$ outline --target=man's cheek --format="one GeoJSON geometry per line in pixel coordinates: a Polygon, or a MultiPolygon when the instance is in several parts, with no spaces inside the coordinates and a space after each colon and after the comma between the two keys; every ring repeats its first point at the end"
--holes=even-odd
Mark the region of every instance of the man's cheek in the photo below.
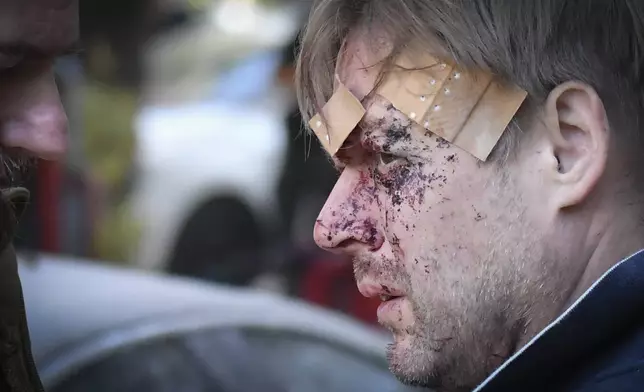
{"type": "Polygon", "coordinates": [[[374,182],[380,186],[383,190],[385,195],[388,208],[393,212],[400,213],[407,206],[417,211],[425,204],[426,194],[435,185],[445,181],[444,175],[437,173],[428,172],[426,163],[410,161],[398,164],[392,168],[382,171],[378,170],[374,171],[374,182]]]}
{"type": "MultiPolygon", "coordinates": [[[[374,170],[373,174],[375,183],[381,187],[384,191],[389,209],[394,212],[402,212],[405,206],[411,207],[414,211],[422,213],[443,198],[449,198],[449,188],[458,187],[458,184],[451,184],[457,172],[459,159],[459,153],[455,151],[441,151],[440,155],[435,153],[433,158],[409,158],[407,162],[398,164],[392,168],[385,171],[374,170]]],[[[447,145],[441,148],[447,149],[451,147],[447,145]]]]}
{"type": "Polygon", "coordinates": [[[427,242],[433,240],[433,230],[440,220],[441,214],[440,203],[450,199],[440,196],[440,190],[447,181],[447,176],[439,177],[440,185],[435,183],[436,178],[426,174],[417,169],[413,171],[402,170],[402,173],[408,175],[399,177],[401,170],[393,170],[388,176],[400,179],[401,186],[393,192],[389,192],[386,187],[383,199],[387,201],[382,210],[385,231],[393,252],[398,258],[409,262],[408,255],[415,253],[416,248],[427,242]]]}
{"type": "Polygon", "coordinates": [[[405,261],[414,272],[425,274],[434,273],[439,265],[437,260],[450,259],[468,249],[468,237],[479,224],[483,226],[486,215],[483,209],[474,207],[466,208],[469,202],[459,194],[451,197],[446,193],[442,195],[432,195],[432,203],[427,203],[420,209],[414,209],[408,206],[403,206],[400,212],[388,214],[388,237],[393,249],[397,256],[404,257],[405,261]]]}

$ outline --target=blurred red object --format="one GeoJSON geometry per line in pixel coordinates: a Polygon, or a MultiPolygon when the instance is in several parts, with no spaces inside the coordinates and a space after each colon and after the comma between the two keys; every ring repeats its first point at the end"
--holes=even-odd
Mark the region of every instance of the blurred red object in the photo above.
{"type": "Polygon", "coordinates": [[[59,211],[62,192],[61,188],[62,182],[62,168],[60,163],[51,161],[40,161],[37,171],[38,186],[40,202],[38,205],[38,218],[41,223],[40,244],[40,250],[45,252],[56,253],[60,251],[59,227],[60,221],[59,211]]]}
{"type": "Polygon", "coordinates": [[[348,260],[330,254],[321,256],[311,261],[302,279],[300,296],[304,299],[316,304],[322,306],[343,312],[369,324],[377,324],[376,312],[381,300],[377,298],[366,298],[360,294],[355,284],[352,263],[348,260]]]}
{"type": "Polygon", "coordinates": [[[92,234],[94,230],[96,213],[94,205],[97,198],[95,190],[89,177],[59,162],[47,161],[39,161],[32,175],[26,177],[21,184],[31,191],[30,206],[22,217],[15,240],[16,247],[23,250],[50,253],[62,253],[84,257],[91,257],[92,234]]]}

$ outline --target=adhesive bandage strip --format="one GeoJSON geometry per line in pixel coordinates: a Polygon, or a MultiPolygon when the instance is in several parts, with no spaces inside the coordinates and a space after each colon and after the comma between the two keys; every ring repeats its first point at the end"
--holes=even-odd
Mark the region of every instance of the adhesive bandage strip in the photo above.
{"type": "MultiPolygon", "coordinates": [[[[396,62],[397,67],[388,73],[376,93],[391,102],[393,106],[422,127],[421,129],[441,137],[483,161],[485,161],[512,119],[526,98],[527,93],[516,87],[506,87],[493,78],[491,74],[483,72],[465,72],[452,65],[438,60],[430,56],[421,56],[420,60],[412,60],[419,56],[401,55],[396,62]]],[[[366,112],[361,103],[336,77],[336,91],[323,109],[326,124],[318,113],[309,123],[329,154],[335,155],[351,132],[358,124],[366,112]]]]}
{"type": "Polygon", "coordinates": [[[333,156],[338,152],[349,135],[355,128],[364,116],[366,112],[361,102],[336,78],[336,91],[323,108],[324,120],[322,115],[318,114],[309,121],[309,125],[329,154],[333,156]]]}

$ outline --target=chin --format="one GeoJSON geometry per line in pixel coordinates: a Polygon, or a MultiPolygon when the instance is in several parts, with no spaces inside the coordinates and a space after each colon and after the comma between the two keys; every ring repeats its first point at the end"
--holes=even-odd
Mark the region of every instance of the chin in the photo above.
{"type": "Polygon", "coordinates": [[[420,341],[414,335],[398,333],[394,333],[395,341],[387,347],[387,358],[389,365],[389,369],[400,382],[409,386],[427,388],[439,392],[468,392],[472,390],[472,387],[466,387],[457,384],[450,373],[445,366],[441,366],[445,359],[440,351],[433,351],[420,341]]]}
{"type": "Polygon", "coordinates": [[[387,360],[389,363],[389,369],[398,380],[402,383],[410,386],[437,389],[440,385],[440,381],[432,372],[426,358],[418,357],[419,352],[413,353],[409,337],[402,340],[398,339],[387,347],[387,360]]]}
{"type": "Polygon", "coordinates": [[[440,386],[440,380],[433,368],[433,364],[436,362],[435,353],[429,352],[424,352],[422,344],[415,344],[414,337],[408,334],[394,332],[394,342],[387,347],[387,358],[390,370],[402,383],[412,386],[418,386],[428,388],[436,388],[440,386]]]}

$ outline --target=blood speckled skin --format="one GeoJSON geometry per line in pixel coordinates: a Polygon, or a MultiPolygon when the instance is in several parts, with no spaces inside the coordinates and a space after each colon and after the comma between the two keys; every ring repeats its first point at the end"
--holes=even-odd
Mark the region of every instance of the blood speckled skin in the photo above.
{"type": "MultiPolygon", "coordinates": [[[[543,173],[550,173],[553,159],[535,144],[517,160],[502,167],[496,163],[485,164],[408,118],[377,93],[376,84],[387,45],[374,44],[373,32],[356,31],[348,37],[337,72],[344,85],[361,100],[366,110],[365,116],[334,159],[341,172],[338,180],[319,216],[314,232],[316,243],[324,249],[352,258],[358,289],[367,297],[395,293],[378,310],[378,321],[392,332],[395,342],[387,349],[390,368],[402,379],[424,383],[428,380],[445,385],[445,390],[470,390],[514,351],[518,336],[528,333],[535,318],[542,320],[556,308],[551,304],[561,302],[560,277],[570,275],[565,259],[548,254],[552,214],[544,214],[545,209],[553,212],[539,179],[546,180],[543,173]]],[[[539,142],[551,143],[542,137],[539,142]]]]}
{"type": "Polygon", "coordinates": [[[416,339],[422,335],[428,350],[443,352],[454,340],[452,327],[436,325],[431,336],[418,329],[439,322],[425,319],[430,312],[447,314],[458,306],[448,303],[456,298],[447,293],[466,284],[461,277],[473,274],[474,267],[467,262],[477,257],[471,253],[487,241],[488,235],[472,236],[474,225],[484,225],[488,215],[488,205],[478,197],[488,191],[486,177],[475,175],[480,166],[476,159],[408,119],[383,98],[375,96],[365,105],[371,109],[334,159],[341,172],[340,177],[317,221],[315,232],[316,241],[320,246],[333,252],[348,254],[354,259],[354,271],[357,283],[379,287],[383,295],[391,291],[407,293],[408,300],[396,303],[379,313],[381,323],[392,330],[397,340],[416,339]]]}

